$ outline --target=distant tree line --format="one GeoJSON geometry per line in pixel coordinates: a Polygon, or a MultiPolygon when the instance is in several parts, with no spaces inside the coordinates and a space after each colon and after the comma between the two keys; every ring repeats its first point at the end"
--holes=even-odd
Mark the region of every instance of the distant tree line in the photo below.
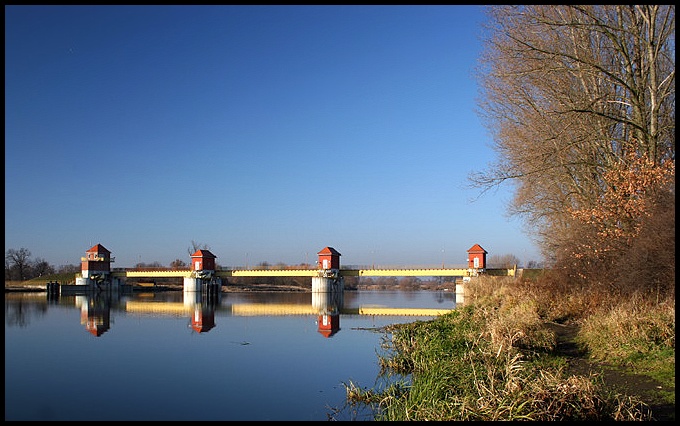
{"type": "Polygon", "coordinates": [[[32,259],[30,250],[24,248],[18,249],[7,249],[5,259],[5,281],[24,281],[43,276],[59,273],[78,273],[81,269],[79,265],[62,265],[56,268],[41,258],[32,259]]]}

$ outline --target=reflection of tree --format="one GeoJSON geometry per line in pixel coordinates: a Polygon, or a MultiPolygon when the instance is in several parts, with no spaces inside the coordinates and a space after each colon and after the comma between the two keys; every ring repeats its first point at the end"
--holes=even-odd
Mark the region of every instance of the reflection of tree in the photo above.
{"type": "Polygon", "coordinates": [[[46,304],[42,303],[31,303],[21,298],[14,300],[5,300],[5,324],[11,327],[25,327],[29,325],[31,316],[39,317],[44,316],[48,308],[46,304]]]}

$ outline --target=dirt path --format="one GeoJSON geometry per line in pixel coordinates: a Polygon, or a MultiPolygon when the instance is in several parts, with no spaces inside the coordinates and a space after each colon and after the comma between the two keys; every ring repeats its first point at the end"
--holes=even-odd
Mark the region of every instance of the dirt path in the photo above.
{"type": "Polygon", "coordinates": [[[575,340],[578,330],[578,325],[564,325],[550,322],[549,327],[555,332],[557,340],[556,352],[568,358],[567,372],[574,375],[587,376],[593,373],[601,376],[606,386],[620,394],[638,397],[650,407],[654,420],[661,421],[675,421],[675,406],[667,403],[659,397],[658,392],[662,385],[650,377],[618,369],[612,366],[588,360],[587,353],[579,348],[575,340]]]}

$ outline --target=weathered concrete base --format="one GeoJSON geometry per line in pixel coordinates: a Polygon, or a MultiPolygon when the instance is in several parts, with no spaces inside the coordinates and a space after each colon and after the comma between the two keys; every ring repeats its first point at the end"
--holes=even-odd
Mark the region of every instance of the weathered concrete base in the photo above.
{"type": "Polygon", "coordinates": [[[462,284],[456,284],[455,287],[455,300],[456,306],[464,305],[465,301],[465,283],[462,284]]]}
{"type": "Polygon", "coordinates": [[[92,278],[80,276],[76,276],[75,281],[75,286],[81,286],[102,287],[106,286],[108,287],[115,288],[119,287],[124,284],[124,280],[118,277],[112,277],[107,275],[103,279],[93,280],[92,278]]]}
{"type": "Polygon", "coordinates": [[[103,293],[119,294],[124,286],[113,284],[109,282],[95,283],[94,282],[86,285],[60,284],[54,284],[47,286],[48,294],[71,295],[84,295],[92,293],[100,294],[103,293]]]}
{"type": "Polygon", "coordinates": [[[344,278],[340,276],[336,277],[327,277],[319,276],[317,277],[312,277],[312,293],[319,292],[323,293],[328,292],[344,292],[344,278]]]}
{"type": "Polygon", "coordinates": [[[204,292],[216,289],[221,290],[222,282],[221,278],[217,277],[206,278],[184,277],[183,282],[183,292],[204,292]]]}
{"type": "Polygon", "coordinates": [[[220,303],[221,297],[221,288],[214,286],[202,291],[183,291],[183,303],[186,308],[193,310],[196,306],[201,307],[214,306],[220,303]]]}
{"type": "Polygon", "coordinates": [[[320,315],[335,314],[339,312],[343,308],[344,302],[344,291],[329,291],[325,292],[319,291],[312,291],[312,306],[320,315]]]}

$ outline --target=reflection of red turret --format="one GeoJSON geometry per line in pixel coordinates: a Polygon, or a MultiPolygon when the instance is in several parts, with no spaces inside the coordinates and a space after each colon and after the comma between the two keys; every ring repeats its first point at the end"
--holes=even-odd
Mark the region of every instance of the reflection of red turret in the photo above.
{"type": "Polygon", "coordinates": [[[191,255],[192,267],[192,271],[214,271],[216,262],[215,263],[216,256],[208,250],[202,249],[198,249],[195,253],[191,255]]]}
{"type": "Polygon", "coordinates": [[[318,253],[318,268],[326,270],[331,269],[340,269],[340,262],[339,258],[341,255],[338,251],[331,247],[326,247],[319,252],[318,253]]]}
{"type": "Polygon", "coordinates": [[[484,269],[486,262],[486,255],[488,252],[483,249],[479,244],[476,244],[468,250],[468,268],[473,269],[484,269]]]}
{"type": "Polygon", "coordinates": [[[191,320],[191,325],[192,329],[199,333],[206,332],[210,330],[215,327],[215,319],[214,310],[205,308],[202,308],[200,304],[197,304],[195,308],[194,313],[191,320]]]}
{"type": "Polygon", "coordinates": [[[110,307],[106,305],[102,301],[95,298],[87,298],[81,307],[81,324],[85,325],[86,330],[96,337],[99,337],[110,329],[110,307]]]}
{"type": "Polygon", "coordinates": [[[318,330],[323,336],[327,338],[332,336],[340,330],[339,322],[340,316],[338,312],[333,314],[323,314],[318,316],[318,330]]]}

